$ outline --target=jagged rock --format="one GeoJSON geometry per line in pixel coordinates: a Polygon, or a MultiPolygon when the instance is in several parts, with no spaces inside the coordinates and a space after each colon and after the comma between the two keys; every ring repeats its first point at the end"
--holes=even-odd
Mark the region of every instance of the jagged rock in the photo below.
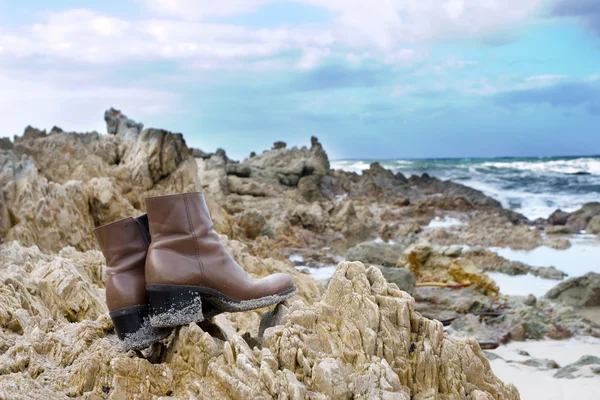
{"type": "Polygon", "coordinates": [[[236,235],[236,237],[244,237],[248,239],[253,240],[257,238],[263,231],[266,224],[266,220],[264,216],[258,212],[254,210],[248,210],[236,216],[236,226],[239,231],[236,235]]]}
{"type": "Polygon", "coordinates": [[[276,196],[280,193],[279,189],[274,186],[251,179],[247,178],[240,178],[231,174],[227,179],[228,185],[228,189],[231,193],[260,197],[276,196]]]}
{"type": "Polygon", "coordinates": [[[128,118],[118,110],[111,108],[105,112],[104,117],[107,127],[107,134],[119,136],[124,138],[133,139],[139,135],[143,128],[143,124],[134,121],[128,118]]]}
{"type": "Polygon", "coordinates": [[[346,252],[346,259],[350,261],[360,261],[365,264],[370,264],[379,265],[387,267],[392,267],[396,265],[399,259],[408,246],[414,242],[414,239],[410,238],[402,238],[399,242],[389,243],[379,241],[365,242],[351,248],[346,252]]]}
{"type": "Polygon", "coordinates": [[[556,378],[563,378],[572,379],[580,377],[598,377],[600,374],[600,358],[596,356],[588,355],[582,357],[577,361],[559,369],[553,376],[556,378]]]}
{"type": "Polygon", "coordinates": [[[413,294],[416,284],[416,280],[413,273],[409,269],[405,268],[388,267],[376,265],[380,270],[385,278],[389,283],[393,283],[397,285],[400,289],[410,294],[413,294]]]}
{"type": "MultiPolygon", "coordinates": [[[[8,276],[0,286],[1,324],[0,389],[5,398],[19,398],[27,388],[27,398],[147,398],[165,396],[223,399],[236,398],[302,398],[310,393],[313,398],[336,398],[351,395],[355,398],[452,398],[470,393],[472,398],[519,399],[516,387],[502,383],[491,371],[488,361],[475,341],[445,338],[441,324],[425,319],[414,311],[414,300],[385,279],[377,268],[365,269],[361,263],[340,263],[324,297],[316,303],[309,277],[294,273],[302,301],[295,301],[285,313],[282,306],[277,307],[271,322],[265,325],[263,346],[251,348],[222,315],[212,323],[191,324],[176,331],[162,346],[163,350],[150,361],[118,350],[104,306],[101,275],[104,268],[101,254],[95,250],[82,253],[67,248],[60,256],[42,254],[37,248],[23,248],[14,243],[0,248],[2,276],[8,276]]],[[[241,243],[223,239],[228,250],[252,274],[268,274],[287,264],[249,256],[241,243]]],[[[258,332],[258,324],[245,331],[258,332]]],[[[232,315],[256,315],[252,312],[232,315]]]]}
{"type": "MultiPolygon", "coordinates": [[[[73,246],[80,250],[97,248],[91,233],[94,227],[122,217],[140,215],[144,209],[144,197],[161,194],[199,190],[196,166],[181,135],[161,130],[147,129],[133,136],[126,133],[110,135],[68,133],[56,130],[50,135],[35,133],[31,129],[21,137],[15,139],[18,144],[11,150],[0,150],[0,186],[2,190],[2,205],[0,209],[0,239],[20,241],[24,245],[38,245],[41,249],[56,252],[66,246],[73,246]]],[[[119,130],[124,123],[129,130],[132,124],[123,122],[125,117],[110,110],[106,114],[118,120],[113,128],[119,130]]]]}
{"type": "Polygon", "coordinates": [[[5,137],[0,137],[0,150],[12,150],[14,147],[14,145],[10,139],[11,138],[5,137]]]}
{"type": "Polygon", "coordinates": [[[576,233],[586,229],[591,220],[596,216],[600,215],[600,202],[591,202],[585,204],[578,210],[570,214],[567,221],[567,226],[571,228],[572,231],[576,233]]]}
{"type": "Polygon", "coordinates": [[[570,213],[563,211],[559,209],[555,211],[549,216],[547,221],[548,225],[563,226],[567,224],[568,219],[570,215],[570,213]]]}
{"type": "Polygon", "coordinates": [[[591,219],[586,228],[586,233],[593,234],[600,234],[600,215],[596,215],[591,219]]]}
{"type": "Polygon", "coordinates": [[[580,277],[571,278],[559,284],[546,293],[546,298],[557,300],[568,305],[589,307],[596,306],[600,306],[600,274],[591,272],[580,277]]]}
{"type": "Polygon", "coordinates": [[[239,177],[244,178],[250,177],[251,173],[251,168],[245,165],[237,163],[233,163],[235,164],[227,164],[225,167],[225,171],[227,175],[234,175],[239,177]]]}
{"type": "Polygon", "coordinates": [[[318,203],[312,203],[308,205],[300,204],[292,212],[290,216],[291,223],[299,224],[306,229],[317,232],[321,232],[324,230],[329,218],[329,216],[318,203]]]}
{"type": "Polygon", "coordinates": [[[312,202],[316,201],[322,198],[320,187],[322,177],[319,175],[311,175],[309,176],[304,176],[299,179],[297,184],[299,193],[304,197],[307,201],[312,202]]]}
{"type": "Polygon", "coordinates": [[[281,141],[276,141],[278,142],[274,142],[273,146],[273,150],[284,149],[286,148],[287,144],[285,142],[281,141]]]}

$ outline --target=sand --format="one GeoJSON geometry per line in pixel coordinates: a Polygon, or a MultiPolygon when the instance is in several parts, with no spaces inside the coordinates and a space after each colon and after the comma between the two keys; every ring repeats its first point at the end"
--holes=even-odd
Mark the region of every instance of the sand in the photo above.
{"type": "Polygon", "coordinates": [[[502,357],[504,360],[498,359],[490,362],[493,371],[503,382],[512,383],[518,388],[522,400],[598,400],[600,396],[600,376],[590,378],[558,379],[553,377],[556,370],[542,371],[536,368],[516,363],[510,363],[506,361],[522,361],[532,358],[547,358],[555,361],[562,367],[578,360],[581,356],[588,355],[600,356],[600,339],[587,337],[558,341],[549,340],[525,342],[512,342],[490,352],[502,357]],[[530,357],[519,355],[517,350],[524,350],[529,353],[530,357]]]}

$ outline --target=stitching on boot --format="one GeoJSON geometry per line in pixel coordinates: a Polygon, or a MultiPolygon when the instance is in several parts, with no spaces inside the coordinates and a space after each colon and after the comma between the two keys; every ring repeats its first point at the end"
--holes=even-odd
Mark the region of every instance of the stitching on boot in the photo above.
{"type": "Polygon", "coordinates": [[[183,193],[183,197],[187,215],[189,226],[193,239],[194,248],[196,255],[196,256],[201,272],[203,278],[205,275],[204,270],[204,266],[199,256],[199,251],[197,243],[197,238],[194,229],[188,204],[187,195],[183,193]]]}

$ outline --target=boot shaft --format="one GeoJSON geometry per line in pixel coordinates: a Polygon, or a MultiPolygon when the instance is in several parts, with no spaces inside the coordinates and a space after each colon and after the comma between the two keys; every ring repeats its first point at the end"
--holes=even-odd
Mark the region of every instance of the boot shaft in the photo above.
{"type": "Polygon", "coordinates": [[[292,278],[284,274],[276,274],[264,279],[254,280],[246,272],[227,252],[214,228],[203,193],[186,193],[148,198],[146,203],[152,240],[146,262],[146,282],[149,287],[155,285],[195,286],[216,293],[232,301],[246,301],[265,297],[295,289],[292,278]]]}
{"type": "Polygon", "coordinates": [[[145,285],[145,261],[150,240],[147,215],[136,218],[127,218],[96,228],[94,233],[107,263],[107,270],[105,283],[107,304],[109,311],[113,311],[124,308],[146,304],[147,300],[145,285]]]}

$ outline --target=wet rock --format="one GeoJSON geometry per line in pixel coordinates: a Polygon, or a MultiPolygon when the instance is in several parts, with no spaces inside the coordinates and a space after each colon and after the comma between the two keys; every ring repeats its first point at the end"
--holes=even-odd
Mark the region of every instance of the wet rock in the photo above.
{"type": "Polygon", "coordinates": [[[570,215],[570,213],[562,211],[563,210],[556,210],[549,216],[547,221],[548,225],[563,226],[567,224],[568,219],[570,215]]]}
{"type": "Polygon", "coordinates": [[[546,279],[561,280],[568,275],[552,266],[549,267],[540,267],[532,268],[531,273],[533,275],[546,279]]]}
{"type": "Polygon", "coordinates": [[[561,367],[553,360],[547,359],[542,359],[533,358],[523,361],[519,362],[522,364],[536,368],[540,370],[548,370],[557,369],[561,367]]]}
{"type": "Polygon", "coordinates": [[[379,265],[387,267],[391,267],[395,266],[405,250],[415,239],[410,238],[401,238],[398,242],[390,243],[379,241],[365,242],[351,248],[346,252],[346,259],[350,261],[360,261],[365,264],[370,264],[379,265]]]}
{"type": "Polygon", "coordinates": [[[524,301],[524,304],[528,306],[533,306],[536,304],[537,300],[536,296],[533,295],[533,294],[529,294],[524,301]]]}
{"type": "Polygon", "coordinates": [[[400,289],[410,294],[413,294],[416,284],[416,280],[413,273],[409,269],[403,268],[388,267],[376,265],[380,270],[385,278],[389,283],[393,283],[397,285],[400,289]]]}
{"type": "Polygon", "coordinates": [[[591,272],[583,276],[569,279],[559,284],[546,293],[547,298],[559,301],[565,304],[573,306],[582,306],[587,307],[600,306],[600,274],[591,272]]]}
{"type": "Polygon", "coordinates": [[[586,228],[586,233],[593,234],[600,234],[600,215],[596,215],[591,219],[586,228]]]}
{"type": "Polygon", "coordinates": [[[600,358],[596,356],[588,355],[582,357],[577,361],[561,368],[553,375],[556,378],[561,378],[572,379],[580,377],[598,377],[600,374],[600,358]]]}
{"type": "Polygon", "coordinates": [[[592,202],[583,205],[580,209],[570,214],[568,219],[567,224],[574,232],[579,232],[586,229],[588,225],[594,217],[600,215],[600,202],[592,202]]]}

